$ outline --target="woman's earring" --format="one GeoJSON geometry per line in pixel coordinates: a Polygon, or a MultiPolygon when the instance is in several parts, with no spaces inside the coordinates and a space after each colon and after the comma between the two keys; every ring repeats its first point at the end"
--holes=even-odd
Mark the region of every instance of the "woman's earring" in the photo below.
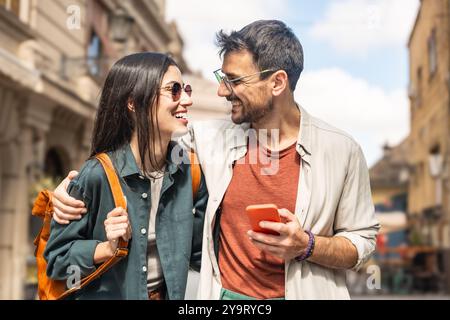
{"type": "Polygon", "coordinates": [[[128,108],[131,112],[135,112],[135,109],[133,105],[129,103],[128,106],[128,108]]]}

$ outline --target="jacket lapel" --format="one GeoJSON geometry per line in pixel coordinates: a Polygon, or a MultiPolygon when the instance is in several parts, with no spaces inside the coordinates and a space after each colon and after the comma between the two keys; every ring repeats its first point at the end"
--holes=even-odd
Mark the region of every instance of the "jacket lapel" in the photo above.
{"type": "Polygon", "coordinates": [[[298,189],[296,207],[295,211],[301,225],[304,228],[310,205],[311,200],[312,182],[312,166],[311,159],[312,161],[311,138],[312,140],[311,131],[311,117],[300,105],[299,107],[301,114],[301,118],[300,129],[297,141],[297,145],[296,149],[301,158],[300,165],[300,172],[298,189]]]}

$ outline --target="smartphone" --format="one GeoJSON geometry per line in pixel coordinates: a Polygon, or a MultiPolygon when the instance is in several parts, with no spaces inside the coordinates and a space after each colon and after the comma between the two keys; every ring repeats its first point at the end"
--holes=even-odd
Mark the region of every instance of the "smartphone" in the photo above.
{"type": "Polygon", "coordinates": [[[279,233],[272,230],[262,228],[258,225],[261,221],[282,222],[278,212],[278,207],[273,204],[262,204],[260,205],[251,205],[246,207],[246,211],[253,231],[268,234],[279,235],[279,233]]]}

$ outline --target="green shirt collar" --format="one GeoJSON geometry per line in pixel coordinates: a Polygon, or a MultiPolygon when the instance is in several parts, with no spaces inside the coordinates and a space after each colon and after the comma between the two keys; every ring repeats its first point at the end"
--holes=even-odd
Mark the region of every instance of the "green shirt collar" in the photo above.
{"type": "MultiPolygon", "coordinates": [[[[124,178],[135,175],[142,175],[142,173],[137,165],[136,160],[132,152],[130,144],[126,144],[115,151],[111,154],[117,171],[120,177],[124,178]]],[[[171,175],[175,174],[179,170],[185,173],[185,165],[181,164],[177,164],[173,162],[171,158],[172,152],[176,152],[175,148],[181,148],[176,142],[170,142],[167,155],[167,162],[166,171],[171,175]]],[[[186,152],[183,152],[183,159],[187,159],[186,152]]],[[[184,161],[185,164],[189,162],[184,161]]]]}

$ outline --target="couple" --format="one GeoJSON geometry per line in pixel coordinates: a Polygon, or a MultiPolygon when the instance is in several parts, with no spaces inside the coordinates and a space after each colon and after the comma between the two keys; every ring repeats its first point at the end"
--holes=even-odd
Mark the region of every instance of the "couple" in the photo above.
{"type": "Polygon", "coordinates": [[[183,84],[180,71],[173,60],[162,54],[144,53],[123,58],[112,68],[104,87],[95,125],[91,155],[109,151],[118,172],[128,204],[128,212],[114,208],[105,177],[97,160],[88,160],[76,177],[70,176],[55,191],[55,211],[51,234],[46,251],[49,277],[62,280],[68,277],[66,270],[71,265],[80,266],[82,276],[92,273],[96,265],[109,257],[120,237],[130,241],[130,256],[78,294],[79,299],[147,299],[151,297],[183,300],[189,266],[201,267],[198,299],[349,299],[345,281],[345,269],[359,269],[373,253],[379,225],[375,218],[370,189],[368,170],[360,147],[350,136],[311,116],[295,102],[293,93],[303,68],[303,51],[299,40],[285,24],[279,21],[257,21],[236,32],[217,34],[217,41],[223,60],[222,68],[215,73],[220,85],[217,93],[232,103],[232,121],[204,121],[187,126],[185,115],[191,103],[191,86],[183,84]],[[275,203],[285,223],[262,222],[262,227],[278,232],[278,236],[253,232],[245,214],[246,205],[275,203]],[[198,197],[193,200],[189,166],[176,164],[171,156],[180,145],[188,145],[191,139],[203,171],[198,197]],[[277,170],[267,175],[263,164],[250,158],[254,149],[260,154],[277,155],[277,170]],[[255,140],[252,133],[264,131],[269,136],[268,141],[255,140]],[[176,143],[171,138],[190,132],[176,143]],[[270,137],[277,132],[277,139],[270,137]]]}

